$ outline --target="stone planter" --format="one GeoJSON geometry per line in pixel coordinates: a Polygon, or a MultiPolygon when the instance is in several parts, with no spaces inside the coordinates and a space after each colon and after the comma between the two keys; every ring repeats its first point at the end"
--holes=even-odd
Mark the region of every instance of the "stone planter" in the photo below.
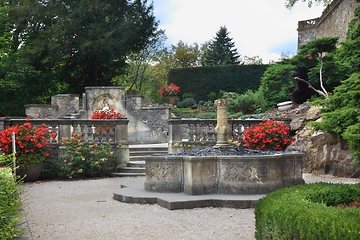
{"type": "Polygon", "coordinates": [[[40,162],[26,169],[17,169],[17,175],[23,178],[24,182],[34,182],[38,180],[40,176],[43,166],[43,162],[40,162]]]}
{"type": "Polygon", "coordinates": [[[278,110],[283,111],[290,110],[293,106],[292,101],[285,101],[287,102],[282,102],[277,104],[278,110]]]}

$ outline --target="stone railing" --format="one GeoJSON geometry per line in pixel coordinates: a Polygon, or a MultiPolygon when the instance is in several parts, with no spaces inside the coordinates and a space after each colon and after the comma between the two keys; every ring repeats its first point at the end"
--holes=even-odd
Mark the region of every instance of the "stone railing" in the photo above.
{"type": "MultiPolygon", "coordinates": [[[[57,134],[56,139],[52,139],[51,145],[54,150],[58,150],[61,145],[59,141],[63,138],[69,138],[74,134],[82,134],[82,142],[89,144],[98,144],[108,142],[115,148],[121,145],[120,157],[117,165],[125,165],[129,161],[128,138],[128,119],[104,120],[89,120],[67,119],[29,119],[30,123],[34,126],[44,124],[51,129],[49,130],[57,134]]],[[[20,119],[0,118],[0,131],[7,127],[25,123],[27,119],[20,119]]]]}
{"type": "MultiPolygon", "coordinates": [[[[168,153],[175,153],[184,152],[192,150],[196,150],[208,147],[213,147],[216,143],[216,135],[215,128],[217,123],[216,119],[207,120],[205,119],[168,119],[169,129],[168,153]]],[[[257,119],[237,120],[229,119],[228,122],[230,129],[228,139],[237,140],[241,140],[243,137],[243,131],[247,128],[253,125],[260,123],[263,119],[257,119]]],[[[289,125],[291,119],[275,119],[278,121],[282,121],[289,125]]]]}

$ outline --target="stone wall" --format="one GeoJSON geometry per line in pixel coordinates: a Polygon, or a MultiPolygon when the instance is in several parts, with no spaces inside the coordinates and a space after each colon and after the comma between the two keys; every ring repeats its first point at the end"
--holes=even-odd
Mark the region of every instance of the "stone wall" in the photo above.
{"type": "MultiPolygon", "coordinates": [[[[320,108],[312,106],[305,115],[298,116],[294,116],[290,124],[292,131],[296,131],[295,140],[285,151],[298,151],[305,154],[303,166],[304,168],[304,172],[319,174],[328,174],[340,177],[354,177],[356,178],[360,176],[360,168],[356,165],[350,149],[348,143],[333,138],[330,134],[323,132],[317,132],[306,123],[310,121],[321,121],[320,114],[320,108]]],[[[306,103],[302,105],[308,104],[306,103]]]]}
{"type": "Polygon", "coordinates": [[[348,24],[354,16],[354,12],[355,8],[359,5],[355,0],[333,0],[329,6],[323,11],[322,15],[318,18],[301,21],[298,22],[298,47],[299,47],[309,41],[318,38],[329,36],[339,36],[339,42],[344,41],[346,37],[346,33],[348,29],[348,24]]]}
{"type": "Polygon", "coordinates": [[[51,105],[37,105],[31,104],[25,106],[27,116],[33,119],[90,119],[94,111],[100,110],[105,107],[114,108],[116,112],[125,114],[129,120],[128,129],[128,138],[129,144],[164,143],[168,141],[168,126],[167,121],[171,115],[171,107],[167,106],[148,105],[144,108],[144,104],[149,104],[149,99],[138,92],[133,90],[126,94],[123,87],[112,87],[99,86],[95,87],[86,87],[85,92],[82,96],[71,94],[60,94],[56,95],[51,98],[51,105]]]}

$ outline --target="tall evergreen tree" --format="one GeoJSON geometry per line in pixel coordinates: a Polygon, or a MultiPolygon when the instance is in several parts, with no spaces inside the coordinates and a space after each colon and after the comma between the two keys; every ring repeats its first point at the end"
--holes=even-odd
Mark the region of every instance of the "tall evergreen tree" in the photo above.
{"type": "Polygon", "coordinates": [[[235,49],[235,44],[229,36],[229,32],[225,26],[224,27],[220,27],[220,29],[216,34],[212,43],[209,44],[205,63],[207,64],[205,65],[224,65],[239,64],[240,55],[238,53],[236,47],[235,49]]]}

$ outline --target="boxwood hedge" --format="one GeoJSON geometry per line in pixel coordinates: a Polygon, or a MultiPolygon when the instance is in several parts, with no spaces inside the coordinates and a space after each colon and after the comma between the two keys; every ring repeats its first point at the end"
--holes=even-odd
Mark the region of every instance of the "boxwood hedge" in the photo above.
{"type": "Polygon", "coordinates": [[[338,208],[338,204],[347,205],[354,201],[360,201],[360,184],[344,184],[317,183],[313,184],[306,184],[279,190],[269,194],[258,201],[255,209],[256,229],[255,236],[257,240],[272,239],[288,239],[295,240],[306,239],[304,240],[322,239],[341,240],[360,239],[360,210],[355,207],[338,208]]]}

